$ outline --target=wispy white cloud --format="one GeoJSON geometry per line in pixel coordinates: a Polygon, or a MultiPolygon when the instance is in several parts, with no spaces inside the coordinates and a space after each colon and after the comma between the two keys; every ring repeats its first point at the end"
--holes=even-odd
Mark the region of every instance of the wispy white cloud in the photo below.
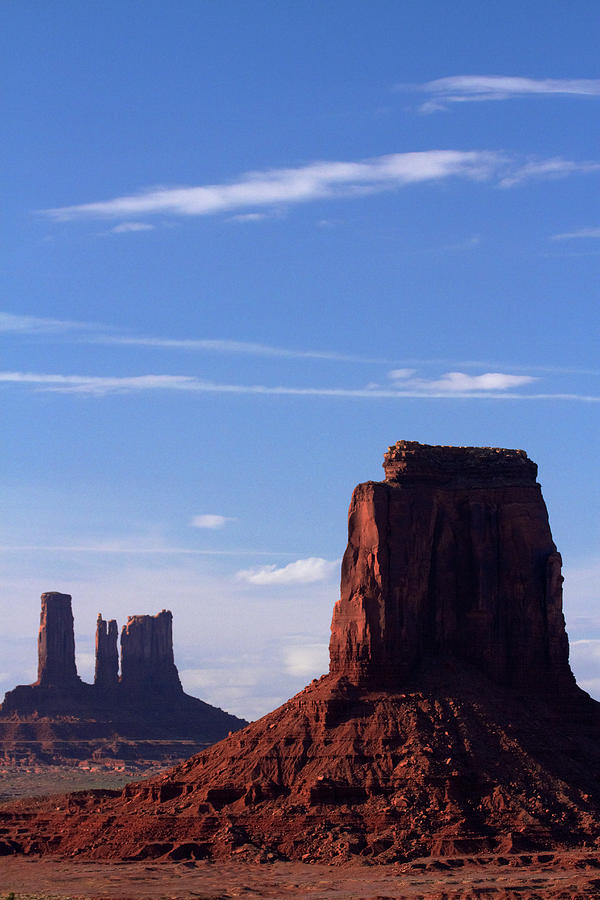
{"type": "MultiPolygon", "coordinates": [[[[495,360],[454,360],[443,358],[397,360],[381,357],[371,357],[328,350],[305,350],[255,342],[224,339],[167,338],[152,336],[134,336],[113,333],[112,327],[96,323],[47,319],[30,316],[20,316],[0,311],[0,333],[44,334],[64,336],[77,342],[105,344],[117,346],[140,346],[156,349],[190,351],[296,359],[313,359],[336,362],[381,365],[418,366],[453,366],[469,368],[500,367],[506,366],[506,362],[495,360]],[[68,331],[75,331],[75,335],[69,335],[68,331]]],[[[511,368],[524,372],[562,374],[599,375],[600,370],[560,366],[519,365],[511,363],[511,368]]]]}
{"type": "Polygon", "coordinates": [[[346,161],[315,162],[296,168],[273,169],[247,173],[232,183],[181,187],[159,187],[103,201],[54,208],[42,211],[50,218],[59,221],[87,218],[114,218],[155,215],[196,216],[210,215],[253,207],[275,207],[279,205],[305,202],[318,199],[354,196],[381,191],[387,191],[411,184],[440,181],[453,177],[484,181],[506,165],[504,154],[487,151],[432,150],[387,155],[356,162],[346,161]]]}
{"type": "Polygon", "coordinates": [[[90,376],[51,374],[42,374],[23,372],[0,372],[0,383],[26,384],[50,391],[66,393],[104,394],[163,389],[179,390],[190,389],[198,382],[193,376],[165,375],[119,376],[90,376]]]}
{"type": "MultiPolygon", "coordinates": [[[[415,87],[419,91],[429,94],[430,98],[420,108],[422,112],[428,113],[447,109],[449,105],[456,103],[496,101],[524,97],[557,96],[600,97],[600,79],[536,79],[524,77],[506,76],[458,75],[437,79],[415,87]]],[[[415,86],[400,85],[399,89],[414,88],[415,86]]]]}
{"type": "Polygon", "coordinates": [[[392,360],[370,357],[327,350],[306,350],[284,347],[256,342],[225,339],[184,339],[149,336],[136,336],[114,333],[111,326],[70,320],[62,320],[25,315],[18,315],[7,312],[0,311],[0,334],[44,335],[55,336],[75,332],[71,339],[80,342],[121,346],[136,346],[160,349],[248,355],[265,357],[299,359],[317,359],[336,362],[378,364],[391,364],[392,360]]]}
{"type": "Polygon", "coordinates": [[[142,222],[123,222],[110,229],[110,233],[118,234],[123,233],[130,233],[154,230],[154,225],[142,222]]]}
{"type": "Polygon", "coordinates": [[[575,231],[556,234],[551,236],[551,239],[559,241],[577,239],[596,239],[600,238],[600,227],[593,227],[591,228],[586,228],[575,231]]]}
{"type": "Polygon", "coordinates": [[[18,315],[0,311],[0,333],[19,334],[50,334],[87,329],[92,329],[96,326],[75,321],[39,317],[28,315],[18,315]]]}
{"type": "Polygon", "coordinates": [[[320,359],[326,361],[365,363],[386,363],[386,360],[324,350],[300,350],[252,342],[221,339],[176,339],[147,336],[134,337],[113,335],[104,335],[93,338],[93,342],[127,346],[143,346],[148,348],[214,352],[219,353],[253,355],[265,357],[277,357],[293,359],[320,359]]]}
{"type": "Polygon", "coordinates": [[[558,158],[543,160],[531,160],[516,169],[512,172],[502,177],[499,183],[500,187],[511,187],[529,180],[542,179],[556,179],[579,174],[586,174],[600,170],[600,163],[593,161],[577,162],[558,158]]]}
{"type": "Polygon", "coordinates": [[[228,217],[231,222],[232,221],[244,223],[262,221],[268,217],[267,213],[252,212],[240,214],[228,217]]]}
{"type": "Polygon", "coordinates": [[[503,186],[510,186],[532,178],[552,178],[594,171],[600,164],[557,159],[525,161],[496,151],[429,150],[425,151],[391,154],[355,162],[349,161],[314,162],[297,168],[272,169],[247,173],[230,183],[197,186],[157,187],[103,201],[72,205],[43,210],[42,214],[56,221],[88,219],[125,219],[112,230],[131,231],[146,223],[130,221],[130,217],[155,216],[202,216],[240,212],[230,217],[242,221],[254,221],[266,215],[255,207],[268,207],[271,212],[288,205],[323,199],[347,198],[388,191],[420,183],[434,183],[454,178],[476,181],[493,181],[503,186]],[[253,207],[252,211],[244,212],[248,207],[253,207]]]}
{"type": "Polygon", "coordinates": [[[311,557],[298,560],[283,567],[278,567],[274,564],[238,571],[237,578],[251,584],[265,586],[304,584],[330,580],[339,568],[339,561],[330,561],[317,557],[311,557]]]}
{"type": "Polygon", "coordinates": [[[395,382],[401,381],[405,381],[409,379],[417,373],[417,370],[413,368],[397,368],[388,372],[388,377],[395,382]]]}
{"type": "Polygon", "coordinates": [[[182,547],[151,545],[146,547],[135,542],[131,544],[107,541],[98,543],[80,544],[0,544],[0,553],[5,555],[25,553],[76,553],[96,555],[116,555],[123,554],[127,556],[239,556],[280,556],[284,558],[295,555],[290,552],[274,552],[270,550],[256,550],[237,547],[233,550],[209,549],[194,547],[182,547]]]}
{"type": "Polygon", "coordinates": [[[0,544],[0,554],[41,553],[52,553],[105,555],[120,554],[135,556],[140,555],[145,556],[149,555],[160,556],[180,555],[185,556],[225,556],[229,557],[244,556],[280,556],[284,558],[294,554],[287,552],[276,552],[257,549],[234,548],[230,550],[181,547],[164,545],[145,546],[135,543],[100,542],[85,544],[0,544]]]}
{"type": "Polygon", "coordinates": [[[479,375],[471,375],[461,372],[449,372],[436,379],[413,378],[414,370],[406,369],[395,369],[390,372],[389,376],[393,383],[404,387],[409,386],[426,391],[447,391],[451,393],[498,391],[516,388],[537,380],[534,376],[520,375],[496,372],[490,372],[479,375]]]}
{"type": "MultiPolygon", "coordinates": [[[[0,384],[25,385],[39,390],[60,393],[96,396],[154,391],[182,391],[213,394],[316,397],[371,399],[451,399],[486,399],[567,400],[596,403],[600,401],[600,396],[571,393],[519,393],[499,389],[499,385],[485,388],[473,386],[471,378],[463,373],[448,373],[440,379],[428,381],[423,380],[421,385],[387,388],[372,384],[363,388],[301,387],[279,385],[243,384],[226,384],[201,379],[194,376],[174,375],[108,376],[58,375],[18,372],[0,372],[0,384]],[[457,376],[467,379],[463,388],[457,388],[457,376]]],[[[532,380],[529,376],[511,376],[517,378],[532,380]]],[[[486,373],[498,376],[502,373],[486,373]]]]}
{"type": "Polygon", "coordinates": [[[191,526],[202,529],[219,530],[223,528],[229,522],[235,521],[235,517],[228,517],[216,514],[200,514],[194,516],[190,522],[191,526]]]}

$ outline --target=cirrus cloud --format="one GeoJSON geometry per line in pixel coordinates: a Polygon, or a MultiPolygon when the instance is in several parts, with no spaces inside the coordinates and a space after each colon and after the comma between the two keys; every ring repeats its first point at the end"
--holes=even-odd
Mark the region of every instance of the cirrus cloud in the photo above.
{"type": "Polygon", "coordinates": [[[292,397],[315,397],[345,399],[487,399],[510,400],[561,400],[594,403],[600,402],[600,395],[560,392],[518,393],[511,389],[502,388],[502,380],[512,388],[537,379],[532,376],[512,376],[501,373],[486,373],[482,376],[471,376],[458,372],[450,372],[437,379],[415,379],[397,382],[385,387],[372,383],[364,387],[333,387],[219,383],[183,375],[90,376],[6,371],[0,373],[0,384],[28,386],[38,391],[99,397],[118,394],[136,394],[149,391],[169,392],[174,391],[201,394],[245,395],[292,397]]]}
{"type": "Polygon", "coordinates": [[[113,233],[117,234],[124,233],[132,233],[153,230],[154,226],[148,223],[138,222],[123,222],[112,228],[109,233],[113,233]]]}
{"type": "Polygon", "coordinates": [[[259,212],[256,207],[271,207],[325,198],[347,197],[388,190],[422,182],[434,182],[454,177],[476,180],[488,180],[506,161],[503,154],[487,151],[430,150],[386,155],[359,161],[319,161],[295,168],[271,169],[246,173],[231,183],[175,187],[157,187],[103,201],[47,209],[42,213],[57,221],[91,218],[116,218],[147,215],[203,216],[255,207],[248,215],[255,219],[259,212]]]}
{"type": "Polygon", "coordinates": [[[591,227],[569,232],[560,233],[551,236],[551,239],[559,241],[577,239],[596,239],[600,238],[600,227],[591,227]]]}
{"type": "Polygon", "coordinates": [[[318,200],[357,197],[423,183],[438,183],[453,178],[511,186],[533,178],[551,178],[594,171],[600,164],[559,159],[523,159],[497,151],[479,150],[429,150],[390,154],[358,161],[320,161],[294,168],[270,169],[246,173],[229,183],[174,187],[160,186],[106,200],[45,209],[40,212],[55,221],[95,219],[125,219],[115,228],[121,231],[146,230],[137,219],[144,216],[205,216],[226,213],[239,221],[255,221],[264,216],[260,208],[272,211],[290,205],[318,200]]]}
{"type": "Polygon", "coordinates": [[[406,387],[410,386],[425,391],[443,391],[463,393],[473,391],[491,391],[508,390],[519,387],[537,380],[534,376],[492,372],[484,373],[480,375],[472,375],[458,371],[448,372],[436,379],[413,378],[414,370],[408,369],[394,369],[389,374],[390,379],[396,384],[406,387]]]}
{"type": "MultiPolygon", "coordinates": [[[[519,97],[561,96],[600,97],[600,79],[538,79],[515,76],[458,75],[437,79],[415,87],[417,90],[430,94],[431,98],[420,107],[421,112],[429,113],[447,109],[449,105],[458,103],[496,101],[511,99],[519,97]]],[[[401,90],[407,86],[398,86],[401,90]]]]}
{"type": "Polygon", "coordinates": [[[46,335],[88,329],[93,330],[97,325],[69,320],[63,320],[27,315],[21,315],[0,311],[0,333],[38,335],[46,335]]]}

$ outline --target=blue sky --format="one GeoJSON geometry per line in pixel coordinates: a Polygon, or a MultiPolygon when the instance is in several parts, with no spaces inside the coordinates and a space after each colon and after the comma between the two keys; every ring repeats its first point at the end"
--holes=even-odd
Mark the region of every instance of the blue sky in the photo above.
{"type": "Polygon", "coordinates": [[[173,609],[177,661],[189,691],[249,718],[265,712],[326,669],[328,632],[346,534],[346,511],[354,484],[381,477],[382,452],[400,437],[434,443],[523,447],[538,463],[553,532],[565,563],[565,605],[575,670],[586,687],[600,697],[600,642],[597,449],[600,382],[598,339],[600,32],[597,4],[392,2],[120,2],[47,4],[10,0],[3,7],[1,75],[5,90],[3,296],[0,307],[3,503],[0,545],[2,636],[0,691],[33,677],[40,592],[59,589],[73,594],[81,674],[89,676],[95,618],[173,609]]]}

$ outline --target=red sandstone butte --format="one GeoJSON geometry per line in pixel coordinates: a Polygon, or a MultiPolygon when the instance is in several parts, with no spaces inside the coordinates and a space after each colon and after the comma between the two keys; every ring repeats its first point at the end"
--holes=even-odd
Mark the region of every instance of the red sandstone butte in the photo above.
{"type": "Polygon", "coordinates": [[[146,692],[149,688],[162,694],[181,694],[183,691],[174,661],[172,631],[172,615],[170,611],[163,610],[155,616],[143,615],[130,616],[121,633],[121,683],[125,692],[146,692]]]}
{"type": "Polygon", "coordinates": [[[540,486],[536,482],[537,467],[522,450],[430,446],[399,440],[384,456],[385,481],[360,484],[354,491],[349,512],[349,539],[342,565],[341,597],[334,609],[330,647],[331,672],[359,683],[400,687],[424,659],[449,657],[474,666],[497,683],[545,691],[565,690],[573,685],[562,607],[561,559],[553,542],[540,486]]]}
{"type": "Polygon", "coordinates": [[[121,792],[97,792],[3,806],[0,815],[6,853],[65,853],[116,859],[169,859],[210,858],[319,860],[338,863],[357,857],[371,863],[403,862],[417,857],[504,854],[600,846],[600,705],[576,686],[568,664],[568,646],[562,614],[560,560],[551,536],[534,463],[521,451],[491,448],[435,447],[400,441],[385,453],[386,482],[368,482],[356,487],[350,508],[348,548],[343,561],[341,598],[333,614],[330,671],[273,712],[155,779],[129,785],[121,792]]]}

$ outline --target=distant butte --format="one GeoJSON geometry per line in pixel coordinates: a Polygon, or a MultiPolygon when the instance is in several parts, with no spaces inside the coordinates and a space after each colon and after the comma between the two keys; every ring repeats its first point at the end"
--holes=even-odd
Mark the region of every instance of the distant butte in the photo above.
{"type": "Polygon", "coordinates": [[[152,761],[181,759],[244,726],[247,722],[184,693],[174,661],[171,611],[163,610],[155,616],[141,615],[130,616],[121,633],[121,674],[119,678],[118,628],[115,620],[105,621],[99,613],[97,623],[94,685],[85,683],[78,677],[75,659],[74,625],[70,595],[54,592],[42,593],[38,653],[38,677],[35,684],[17,687],[7,693],[0,709],[0,753],[8,762],[39,761],[56,764],[83,759],[119,758],[152,761]]]}
{"type": "Polygon", "coordinates": [[[71,795],[56,811],[56,799],[3,807],[7,852],[76,854],[115,859],[193,858],[286,859],[339,863],[356,858],[369,863],[405,862],[417,857],[504,854],[600,846],[600,705],[576,686],[568,661],[568,643],[563,619],[561,561],[552,539],[535,465],[523,451],[492,448],[440,447],[399,440],[384,456],[385,482],[366,482],[355,489],[350,508],[348,545],[342,565],[341,596],[333,612],[330,671],[273,712],[159,777],[113,792],[71,795]]]}

